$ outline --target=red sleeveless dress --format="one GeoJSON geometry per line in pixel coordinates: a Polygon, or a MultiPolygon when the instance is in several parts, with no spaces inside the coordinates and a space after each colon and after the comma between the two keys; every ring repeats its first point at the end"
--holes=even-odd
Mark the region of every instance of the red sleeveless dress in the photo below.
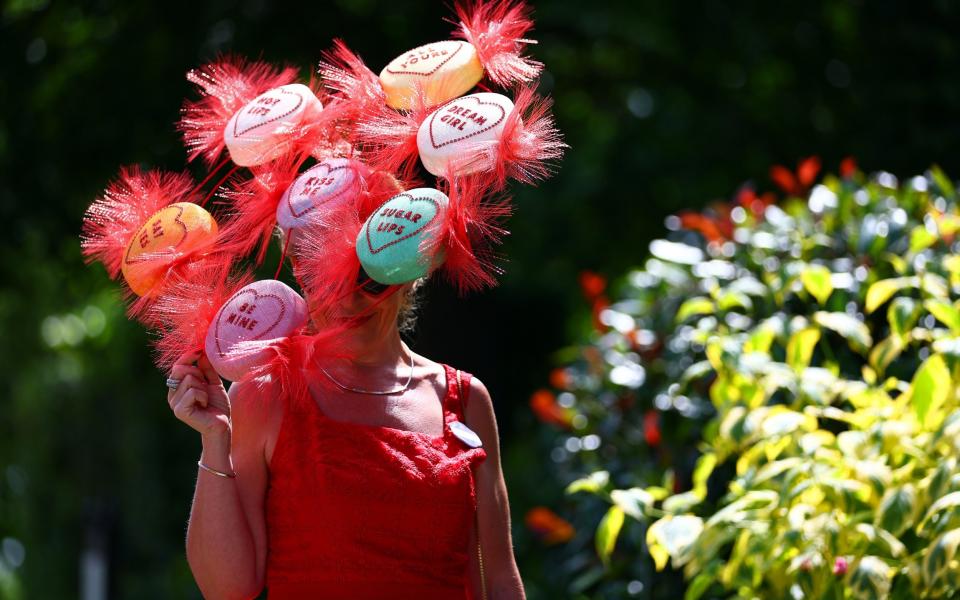
{"type": "Polygon", "coordinates": [[[340,421],[327,417],[311,397],[294,399],[286,396],[285,412],[270,465],[266,504],[268,543],[266,582],[269,599],[320,598],[327,600],[401,598],[428,600],[470,599],[467,570],[476,502],[473,465],[486,459],[484,448],[470,448],[452,433],[448,423],[463,419],[458,387],[467,393],[471,376],[461,372],[459,387],[456,371],[444,364],[447,383],[443,401],[444,431],[440,437],[395,428],[340,421]]]}

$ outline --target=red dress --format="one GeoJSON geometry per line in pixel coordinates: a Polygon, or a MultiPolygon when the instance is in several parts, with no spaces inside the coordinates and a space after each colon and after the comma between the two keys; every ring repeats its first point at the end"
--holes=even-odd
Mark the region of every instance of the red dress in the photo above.
{"type": "MultiPolygon", "coordinates": [[[[266,584],[270,600],[292,598],[352,599],[469,599],[467,567],[472,550],[469,543],[476,505],[473,465],[486,459],[484,448],[471,448],[451,433],[449,422],[463,420],[455,370],[445,365],[447,385],[443,400],[444,430],[440,437],[395,428],[340,421],[327,417],[311,397],[286,402],[285,413],[270,465],[266,504],[268,540],[266,584]]],[[[461,372],[460,387],[468,392],[470,376],[461,372]]]]}

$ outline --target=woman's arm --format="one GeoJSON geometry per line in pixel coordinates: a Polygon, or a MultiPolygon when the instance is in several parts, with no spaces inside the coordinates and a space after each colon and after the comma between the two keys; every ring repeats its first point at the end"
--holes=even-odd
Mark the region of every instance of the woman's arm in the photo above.
{"type": "MultiPolygon", "coordinates": [[[[478,379],[472,378],[465,411],[466,424],[481,437],[487,457],[476,469],[479,531],[488,600],[524,599],[525,595],[522,582],[513,552],[509,502],[500,462],[498,429],[491,399],[488,391],[478,379]]],[[[470,574],[475,598],[480,598],[479,566],[476,551],[476,538],[471,536],[471,561],[470,574]]]]}
{"type": "Polygon", "coordinates": [[[267,472],[263,451],[268,416],[265,412],[270,403],[258,397],[258,391],[253,385],[232,385],[228,398],[219,378],[204,357],[191,372],[181,367],[182,386],[203,377],[207,389],[185,394],[173,407],[176,416],[201,432],[203,450],[200,459],[205,465],[222,472],[236,472],[236,478],[225,478],[200,468],[187,532],[186,549],[187,559],[201,592],[207,599],[245,599],[257,597],[263,587],[266,551],[266,530],[263,509],[267,472]],[[209,413],[227,415],[227,419],[208,420],[209,413]],[[202,426],[218,420],[223,422],[223,426],[202,426]]]}

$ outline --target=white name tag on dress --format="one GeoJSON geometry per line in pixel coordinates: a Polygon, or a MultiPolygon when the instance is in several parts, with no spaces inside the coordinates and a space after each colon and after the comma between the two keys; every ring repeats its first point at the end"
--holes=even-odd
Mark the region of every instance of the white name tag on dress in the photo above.
{"type": "Polygon", "coordinates": [[[464,424],[458,421],[451,421],[449,425],[451,432],[459,439],[467,445],[473,448],[477,448],[482,446],[482,442],[479,436],[472,430],[464,424]]]}

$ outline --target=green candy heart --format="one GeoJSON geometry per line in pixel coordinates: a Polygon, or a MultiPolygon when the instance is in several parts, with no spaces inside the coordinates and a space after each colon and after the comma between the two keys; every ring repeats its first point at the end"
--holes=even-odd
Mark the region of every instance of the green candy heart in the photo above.
{"type": "Polygon", "coordinates": [[[436,235],[439,229],[437,225],[449,201],[446,195],[432,188],[417,188],[399,194],[383,204],[367,219],[356,240],[357,255],[366,273],[376,282],[387,285],[400,284],[415,280],[426,275],[441,255],[434,257],[424,255],[423,249],[429,236],[436,235]]]}

